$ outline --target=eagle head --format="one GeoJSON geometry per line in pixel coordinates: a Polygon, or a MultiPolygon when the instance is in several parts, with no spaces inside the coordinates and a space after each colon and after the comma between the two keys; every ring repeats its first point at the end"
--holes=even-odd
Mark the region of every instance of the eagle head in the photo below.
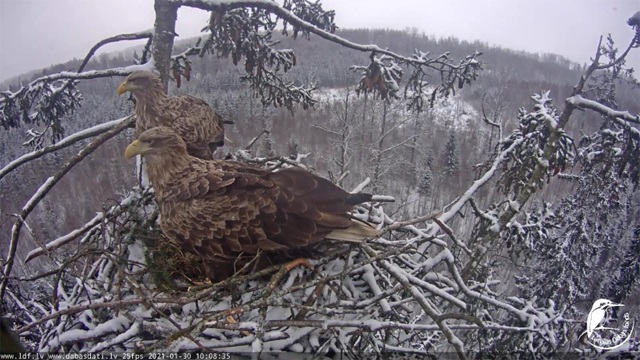
{"type": "Polygon", "coordinates": [[[138,71],[130,74],[119,86],[116,91],[117,95],[121,95],[126,92],[131,92],[138,95],[148,90],[153,89],[158,89],[162,90],[162,84],[160,78],[151,72],[145,71],[138,71]]]}
{"type": "Polygon", "coordinates": [[[168,127],[161,126],[149,129],[140,134],[137,140],[128,145],[125,151],[125,159],[129,159],[136,155],[148,155],[185,154],[187,153],[187,149],[186,145],[180,136],[175,133],[175,131],[168,127]]]}

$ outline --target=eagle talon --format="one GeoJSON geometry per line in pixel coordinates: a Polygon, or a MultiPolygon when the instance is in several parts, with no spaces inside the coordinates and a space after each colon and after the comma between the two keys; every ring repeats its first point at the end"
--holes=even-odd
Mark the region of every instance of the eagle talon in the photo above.
{"type": "Polygon", "coordinates": [[[283,265],[280,269],[272,278],[268,285],[268,286],[271,291],[275,290],[277,284],[284,276],[287,273],[299,266],[303,266],[307,268],[312,271],[314,270],[308,259],[304,258],[298,258],[288,263],[283,265]]]}
{"type": "Polygon", "coordinates": [[[304,266],[309,269],[313,271],[313,268],[307,258],[299,258],[287,263],[284,267],[287,273],[296,267],[300,266],[304,266]]]}

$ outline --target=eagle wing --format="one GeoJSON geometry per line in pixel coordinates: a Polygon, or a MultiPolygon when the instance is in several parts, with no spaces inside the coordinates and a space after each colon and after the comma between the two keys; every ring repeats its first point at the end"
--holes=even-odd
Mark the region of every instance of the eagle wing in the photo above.
{"type": "Polygon", "coordinates": [[[204,100],[186,95],[170,97],[165,105],[165,110],[161,116],[171,118],[170,125],[183,139],[187,145],[189,153],[194,156],[205,159],[211,159],[213,154],[218,147],[224,145],[224,129],[221,117],[204,100]]]}
{"type": "Polygon", "coordinates": [[[161,228],[166,234],[206,259],[225,258],[231,260],[242,254],[256,254],[259,250],[272,251],[304,247],[318,242],[335,229],[347,229],[353,224],[347,212],[353,209],[354,202],[363,200],[353,196],[330,182],[300,169],[287,169],[276,172],[270,172],[255,168],[247,168],[248,171],[236,171],[233,167],[222,170],[213,162],[198,162],[192,172],[187,173],[170,186],[163,196],[161,228]]]}

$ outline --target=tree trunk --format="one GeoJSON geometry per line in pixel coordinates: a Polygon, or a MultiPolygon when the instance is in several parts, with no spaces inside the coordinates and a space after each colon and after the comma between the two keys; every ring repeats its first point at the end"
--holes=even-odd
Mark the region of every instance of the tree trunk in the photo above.
{"type": "Polygon", "coordinates": [[[162,80],[165,91],[167,91],[170,71],[170,62],[175,33],[175,26],[177,18],[177,14],[178,6],[174,3],[168,0],[155,0],[154,7],[156,15],[155,19],[153,39],[153,47],[152,54],[155,67],[159,73],[162,80]]]}
{"type": "MultiPolygon", "coordinates": [[[[152,57],[156,69],[159,73],[163,84],[164,91],[168,92],[168,85],[170,70],[171,54],[172,54],[176,23],[178,6],[168,0],[155,0],[154,7],[156,15],[154,27],[152,57]]],[[[150,184],[147,174],[146,164],[140,155],[138,156],[136,162],[137,177],[139,185],[147,188],[150,184]]]]}
{"type": "Polygon", "coordinates": [[[383,150],[386,129],[387,111],[388,109],[386,100],[383,100],[383,111],[381,128],[376,155],[374,171],[372,185],[373,193],[377,195],[379,188],[379,184],[378,182],[382,172],[383,150]]]}
{"type": "Polygon", "coordinates": [[[348,141],[350,140],[351,130],[351,124],[349,121],[349,93],[347,92],[344,103],[344,117],[342,120],[342,127],[340,147],[340,171],[338,185],[342,187],[343,179],[343,175],[346,173],[349,159],[348,153],[349,147],[348,141]]]}

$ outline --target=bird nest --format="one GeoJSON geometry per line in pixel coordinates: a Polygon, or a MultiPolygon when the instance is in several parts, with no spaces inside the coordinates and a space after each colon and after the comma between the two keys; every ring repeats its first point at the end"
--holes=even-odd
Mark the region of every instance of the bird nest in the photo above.
{"type": "Polygon", "coordinates": [[[281,351],[325,355],[338,354],[350,358],[387,353],[443,356],[447,352],[465,358],[474,351],[548,351],[566,344],[568,335],[567,324],[562,318],[563,310],[552,304],[542,306],[513,297],[504,297],[495,292],[499,282],[490,278],[481,282],[465,279],[458,270],[468,253],[465,245],[437,234],[440,227],[450,234],[445,225],[426,217],[400,222],[385,214],[383,205],[376,202],[357,207],[353,216],[378,225],[382,236],[356,245],[329,247],[305,266],[286,271],[282,266],[273,266],[253,272],[242,272],[219,283],[202,283],[206,276],[200,258],[182,252],[164,239],[158,228],[152,191],[136,188],[80,239],[82,245],[74,255],[65,254],[53,276],[41,276],[36,282],[12,281],[9,287],[6,308],[12,314],[16,329],[30,349],[45,352],[202,352],[269,353],[281,351]],[[42,283],[40,292],[33,284],[42,283]]]}

